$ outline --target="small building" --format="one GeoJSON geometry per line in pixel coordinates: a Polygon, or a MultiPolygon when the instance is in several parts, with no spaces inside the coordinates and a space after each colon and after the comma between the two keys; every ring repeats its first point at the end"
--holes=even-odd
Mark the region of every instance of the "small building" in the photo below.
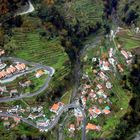
{"type": "Polygon", "coordinates": [[[109,65],[110,65],[108,61],[102,61],[102,64],[100,65],[100,69],[106,71],[110,70],[109,65]]]}
{"type": "Polygon", "coordinates": [[[99,89],[101,90],[97,91],[97,95],[102,96],[103,96],[104,90],[103,89],[99,89]]]}
{"type": "Polygon", "coordinates": [[[51,108],[50,111],[56,113],[56,115],[59,111],[64,105],[65,104],[61,102],[57,102],[59,103],[55,103],[51,108]]]}
{"type": "Polygon", "coordinates": [[[93,130],[100,131],[101,128],[100,127],[95,125],[95,124],[88,123],[86,126],[86,130],[93,130]]]}
{"type": "Polygon", "coordinates": [[[1,87],[0,85],[0,93],[2,94],[4,92],[8,92],[6,86],[1,87]]]}
{"type": "Polygon", "coordinates": [[[9,128],[10,126],[10,122],[9,121],[5,121],[3,124],[4,124],[4,127],[9,128]]]}
{"type": "Polygon", "coordinates": [[[0,56],[1,56],[5,54],[5,50],[0,49],[0,56]]]}
{"type": "Polygon", "coordinates": [[[107,115],[108,113],[109,115],[111,111],[107,109],[104,109],[102,112],[107,115]]]}
{"type": "Polygon", "coordinates": [[[119,70],[119,72],[124,72],[124,70],[121,64],[118,64],[117,66],[119,70]]]}
{"type": "Polygon", "coordinates": [[[4,70],[0,72],[0,79],[5,77],[7,74],[4,70]]]}
{"type": "Polygon", "coordinates": [[[113,66],[117,64],[117,60],[116,62],[114,58],[109,58],[108,60],[111,65],[113,66]]]}
{"type": "Polygon", "coordinates": [[[68,131],[72,132],[72,134],[75,130],[75,125],[74,124],[70,124],[69,129],[68,127],[68,131]]]}
{"type": "Polygon", "coordinates": [[[97,60],[97,58],[93,57],[92,60],[92,62],[96,62],[97,60]]]}
{"type": "Polygon", "coordinates": [[[110,58],[113,57],[113,48],[110,48],[109,52],[109,56],[110,58]]]}
{"type": "Polygon", "coordinates": [[[97,108],[94,108],[93,111],[95,114],[100,115],[101,114],[101,110],[97,108]]]}
{"type": "Polygon", "coordinates": [[[84,84],[84,87],[83,87],[85,90],[91,88],[91,85],[84,84]]]}
{"type": "Polygon", "coordinates": [[[100,76],[102,80],[107,81],[108,79],[108,77],[104,74],[105,73],[101,71],[99,74],[99,76],[100,76]]]}
{"type": "Polygon", "coordinates": [[[74,108],[74,115],[77,117],[83,117],[82,113],[80,109],[76,108],[75,110],[74,108]]]}
{"type": "Polygon", "coordinates": [[[121,50],[121,54],[127,59],[129,58],[129,56],[127,52],[125,50],[121,50]]]}
{"type": "Polygon", "coordinates": [[[47,127],[48,126],[50,121],[49,120],[48,118],[46,121],[40,120],[41,121],[37,121],[37,126],[42,127],[47,127]]]}
{"type": "Polygon", "coordinates": [[[19,86],[20,85],[23,87],[28,87],[33,83],[29,80],[28,80],[23,83],[19,82],[19,86]]]}
{"type": "Polygon", "coordinates": [[[12,89],[10,92],[10,97],[11,97],[18,93],[18,90],[16,89],[12,89]]]}
{"type": "Polygon", "coordinates": [[[86,97],[82,96],[81,95],[81,99],[83,106],[86,106],[86,101],[87,101],[86,97]]]}
{"type": "Polygon", "coordinates": [[[0,70],[4,69],[7,65],[7,64],[0,62],[0,70]]]}
{"type": "Polygon", "coordinates": [[[19,64],[19,62],[16,66],[15,64],[16,69],[19,71],[25,70],[26,66],[24,63],[19,64]]]}
{"type": "Polygon", "coordinates": [[[89,93],[89,97],[94,98],[96,97],[96,95],[94,91],[92,89],[89,93]]]}
{"type": "Polygon", "coordinates": [[[43,70],[38,70],[35,75],[37,77],[35,78],[40,78],[41,76],[45,74],[43,70]]]}
{"type": "Polygon", "coordinates": [[[30,114],[29,114],[28,118],[32,120],[36,119],[38,117],[36,115],[30,114]]]}
{"type": "Polygon", "coordinates": [[[93,118],[97,118],[98,115],[93,111],[93,108],[89,108],[88,111],[89,111],[90,119],[91,120],[93,118]]]}
{"type": "Polygon", "coordinates": [[[111,89],[112,87],[112,86],[111,82],[107,81],[106,83],[106,87],[107,89],[111,89]]]}
{"type": "Polygon", "coordinates": [[[14,117],[14,121],[16,122],[17,125],[20,121],[20,118],[14,117]]]}
{"type": "Polygon", "coordinates": [[[97,84],[97,88],[100,89],[104,88],[103,87],[101,84],[97,84]]]}

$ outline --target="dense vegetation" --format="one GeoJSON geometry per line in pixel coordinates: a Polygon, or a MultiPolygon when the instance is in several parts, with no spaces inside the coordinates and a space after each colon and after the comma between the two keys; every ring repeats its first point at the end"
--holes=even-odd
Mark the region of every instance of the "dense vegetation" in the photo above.
{"type": "Polygon", "coordinates": [[[138,54],[135,58],[135,59],[131,72],[130,76],[126,78],[126,82],[128,79],[131,84],[132,89],[133,93],[133,97],[130,102],[129,104],[131,108],[131,110],[124,115],[121,119],[121,123],[117,126],[114,136],[110,139],[113,140],[121,140],[119,139],[128,140],[132,140],[135,136],[138,131],[139,131],[140,127],[140,96],[140,92],[139,94],[140,88],[140,64],[139,59],[140,61],[140,57],[138,54]]]}
{"type": "MultiPolygon", "coordinates": [[[[34,61],[53,66],[57,69],[57,73],[54,79],[57,82],[52,83],[50,91],[55,88],[51,97],[53,98],[62,96],[59,94],[65,93],[66,89],[71,90],[69,88],[73,81],[75,74],[67,75],[70,71],[70,67],[66,67],[69,65],[67,54],[63,55],[60,53],[64,53],[64,48],[67,53],[71,61],[72,66],[72,70],[75,69],[75,63],[79,56],[79,52],[83,46],[83,44],[87,39],[92,40],[89,36],[100,30],[104,32],[103,28],[105,28],[108,34],[112,25],[113,17],[114,12],[124,24],[121,24],[125,27],[133,25],[136,26],[140,26],[140,22],[139,18],[140,14],[140,1],[138,0],[82,0],[34,0],[33,3],[35,5],[36,11],[32,13],[28,16],[20,16],[14,17],[14,14],[19,10],[21,6],[25,6],[27,0],[0,0],[0,46],[5,48],[9,55],[11,55],[20,57],[29,60],[34,61]],[[37,46],[41,46],[39,51],[37,54],[37,46]],[[70,80],[71,84],[67,85],[70,80]],[[59,69],[61,65],[63,69],[59,69]],[[45,58],[40,56],[45,55],[45,58]],[[53,56],[50,55],[54,52],[53,56]],[[35,30],[38,28],[40,30],[35,30]],[[24,30],[25,36],[23,33],[24,30]],[[57,63],[59,59],[59,63],[57,63]]],[[[140,87],[139,83],[140,81],[139,77],[140,73],[139,56],[138,56],[132,70],[130,77],[126,77],[130,80],[134,98],[131,100],[130,105],[132,109],[121,119],[121,124],[117,128],[113,139],[124,139],[128,139],[132,133],[139,129],[139,114],[140,110],[139,105],[139,101],[140,97],[139,92],[140,87]]],[[[117,41],[126,44],[126,39],[129,39],[130,36],[125,37],[127,38],[123,40],[118,39],[117,41]]],[[[70,97],[69,92],[66,92],[66,95],[61,99],[68,102],[65,98],[66,96],[70,97]]],[[[129,42],[130,46],[140,43],[137,41],[133,42],[129,42]]],[[[42,96],[37,98],[38,101],[44,101],[44,96],[42,96]]],[[[47,135],[48,139],[53,138],[49,135],[47,135]]],[[[45,139],[43,136],[39,139],[45,139]]],[[[32,139],[31,137],[26,139],[32,139]]]]}
{"type": "Polygon", "coordinates": [[[140,25],[140,19],[139,21],[140,17],[140,1],[136,0],[120,0],[118,4],[117,11],[118,9],[118,14],[121,19],[125,24],[129,26],[133,24],[134,24],[134,25],[139,27],[140,25]]]}

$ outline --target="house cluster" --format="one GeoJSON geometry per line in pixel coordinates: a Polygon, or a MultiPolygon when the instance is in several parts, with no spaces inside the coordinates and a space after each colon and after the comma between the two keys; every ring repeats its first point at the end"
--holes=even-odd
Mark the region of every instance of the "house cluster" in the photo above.
{"type": "Polygon", "coordinates": [[[10,97],[16,96],[15,95],[19,92],[17,91],[19,90],[15,89],[8,90],[6,86],[0,86],[0,93],[1,97],[3,94],[6,95],[6,94],[3,93],[7,93],[11,96],[10,97]]]}
{"type": "Polygon", "coordinates": [[[3,120],[3,124],[5,128],[7,128],[7,129],[11,129],[15,127],[20,123],[20,118],[14,117],[9,119],[8,117],[1,117],[2,120],[3,120]],[[11,119],[13,119],[11,120],[11,119]],[[12,121],[12,120],[14,120],[12,121]]]}
{"type": "Polygon", "coordinates": [[[131,58],[133,57],[131,53],[132,52],[126,51],[123,49],[121,49],[121,53],[124,57],[125,59],[127,64],[131,64],[133,59],[131,58]]]}
{"type": "Polygon", "coordinates": [[[23,63],[17,63],[15,66],[11,65],[7,68],[4,70],[0,71],[0,79],[11,76],[13,74],[17,72],[20,72],[26,69],[26,65],[23,63]]]}
{"type": "MultiPolygon", "coordinates": [[[[110,91],[113,87],[113,85],[109,77],[109,72],[113,72],[113,68],[116,72],[117,69],[119,72],[123,72],[124,71],[123,64],[122,64],[117,60],[116,53],[117,50],[113,49],[115,48],[110,48],[108,51],[108,57],[106,58],[92,58],[92,62],[97,62],[96,65],[97,67],[98,68],[93,70],[93,74],[96,75],[96,78],[92,81],[87,73],[83,75],[82,79],[83,81],[83,83],[81,87],[80,88],[80,102],[84,109],[87,110],[88,115],[90,120],[94,119],[100,116],[101,115],[110,115],[111,113],[111,107],[112,103],[109,98],[110,94],[107,92],[110,91]]],[[[119,49],[120,52],[119,53],[124,57],[127,64],[131,64],[132,60],[132,56],[131,52],[126,51],[123,49],[119,49]]],[[[101,131],[101,127],[91,123],[89,121],[86,127],[87,133],[89,129],[90,130],[101,131]]],[[[75,125],[71,124],[68,130],[71,132],[75,131],[76,128],[75,125]]],[[[81,115],[80,112],[81,111],[75,110],[75,115],[78,119],[78,117],[82,117],[82,113],[81,115]]]]}

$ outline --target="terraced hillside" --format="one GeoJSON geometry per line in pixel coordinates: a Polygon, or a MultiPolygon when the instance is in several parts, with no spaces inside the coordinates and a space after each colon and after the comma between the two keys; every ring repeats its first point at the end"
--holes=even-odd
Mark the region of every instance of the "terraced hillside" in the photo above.
{"type": "Polygon", "coordinates": [[[60,41],[59,37],[57,37],[53,39],[48,40],[40,35],[38,30],[37,32],[36,30],[31,32],[25,31],[26,32],[21,31],[17,28],[13,30],[13,35],[9,43],[7,44],[5,44],[5,49],[9,50],[12,47],[14,51],[11,52],[11,55],[15,57],[21,58],[27,60],[31,62],[36,62],[44,64],[42,65],[47,65],[52,67],[55,68],[56,72],[54,76],[55,77],[54,84],[56,86],[60,84],[65,76],[69,74],[70,70],[70,62],[68,57],[60,43],[60,41]]]}
{"type": "Polygon", "coordinates": [[[93,29],[96,28],[97,23],[100,24],[102,20],[103,10],[103,2],[101,1],[83,0],[73,0],[69,1],[67,0],[64,2],[58,2],[58,4],[56,4],[56,7],[60,14],[64,19],[67,25],[68,26],[78,31],[78,35],[79,34],[82,32],[88,32],[89,29],[93,29]]]}
{"type": "Polygon", "coordinates": [[[116,39],[116,43],[121,45],[122,46],[126,49],[129,50],[134,49],[140,47],[140,43],[139,45],[140,41],[140,34],[139,33],[135,33],[134,29],[132,30],[126,29],[122,29],[117,35],[115,41],[116,39]]]}

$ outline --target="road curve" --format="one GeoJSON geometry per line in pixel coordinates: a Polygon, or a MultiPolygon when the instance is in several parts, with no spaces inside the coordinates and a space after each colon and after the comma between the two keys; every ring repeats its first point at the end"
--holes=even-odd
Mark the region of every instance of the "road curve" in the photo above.
{"type": "Polygon", "coordinates": [[[82,129],[82,140],[85,140],[85,136],[84,136],[86,131],[84,126],[85,126],[84,124],[86,120],[86,116],[85,113],[80,106],[75,104],[76,103],[70,103],[72,104],[65,105],[63,106],[59,112],[59,113],[54,120],[55,121],[50,122],[50,124],[46,127],[40,127],[28,120],[17,115],[14,115],[10,113],[4,112],[0,112],[0,116],[3,117],[9,117],[14,118],[14,117],[18,118],[22,121],[30,125],[31,126],[35,127],[35,128],[44,130],[48,129],[46,130],[50,130],[58,123],[60,116],[61,118],[62,113],[68,110],[68,109],[77,108],[81,111],[83,116],[83,119],[82,124],[83,122],[82,129]]]}
{"type": "Polygon", "coordinates": [[[35,67],[36,68],[40,68],[41,70],[41,68],[45,70],[49,71],[49,75],[46,79],[44,84],[40,89],[33,93],[25,94],[23,94],[14,98],[7,97],[3,98],[0,98],[0,103],[5,102],[13,101],[18,100],[25,98],[29,98],[37,95],[44,91],[49,85],[49,83],[51,79],[51,78],[55,72],[54,68],[48,66],[44,66],[40,64],[26,61],[18,58],[10,57],[2,57],[1,60],[10,60],[14,62],[26,63],[24,64],[29,65],[31,65],[35,67]]]}
{"type": "Polygon", "coordinates": [[[20,15],[24,15],[32,12],[36,10],[35,9],[31,2],[29,0],[28,2],[28,9],[20,13],[17,13],[16,16],[20,15]]]}

